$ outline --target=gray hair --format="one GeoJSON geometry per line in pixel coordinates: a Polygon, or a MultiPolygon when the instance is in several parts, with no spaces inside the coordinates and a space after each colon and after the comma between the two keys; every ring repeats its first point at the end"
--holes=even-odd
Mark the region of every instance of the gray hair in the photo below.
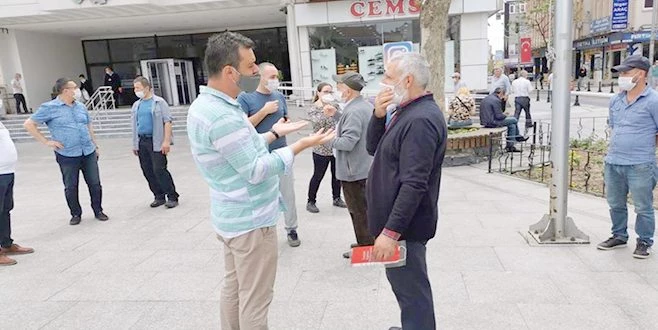
{"type": "Polygon", "coordinates": [[[66,89],[69,82],[75,82],[74,80],[66,77],[58,78],[53,88],[54,91],[58,94],[60,94],[66,89]]]}
{"type": "Polygon", "coordinates": [[[232,66],[237,69],[239,67],[240,59],[239,48],[245,48],[250,49],[254,47],[254,42],[250,39],[238,33],[227,31],[210,37],[207,44],[204,61],[211,77],[220,73],[225,66],[232,66]]]}
{"type": "Polygon", "coordinates": [[[429,83],[430,77],[430,67],[424,56],[418,53],[409,52],[405,53],[401,53],[394,56],[389,63],[398,62],[397,68],[405,74],[413,75],[415,84],[419,87],[426,88],[429,83]]]}
{"type": "Polygon", "coordinates": [[[521,70],[519,73],[520,76],[526,78],[527,78],[528,74],[529,73],[525,70],[521,70]]]}
{"type": "Polygon", "coordinates": [[[134,79],[133,83],[140,83],[143,87],[147,88],[145,87],[151,88],[152,85],[148,79],[142,76],[138,76],[134,79]]]}
{"type": "Polygon", "coordinates": [[[269,62],[263,62],[259,64],[259,70],[263,70],[268,67],[272,67],[278,70],[275,65],[269,62]]]}

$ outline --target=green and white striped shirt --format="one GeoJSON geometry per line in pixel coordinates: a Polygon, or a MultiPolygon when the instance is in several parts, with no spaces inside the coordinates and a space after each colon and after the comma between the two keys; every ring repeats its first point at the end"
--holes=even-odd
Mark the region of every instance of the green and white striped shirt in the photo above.
{"type": "Polygon", "coordinates": [[[200,86],[200,96],[190,106],[187,119],[187,131],[193,157],[200,172],[210,187],[211,207],[211,221],[216,232],[224,238],[234,238],[256,229],[276,225],[279,214],[285,208],[279,193],[279,174],[291,171],[294,155],[289,147],[277,149],[270,154],[265,137],[257,133],[237,101],[226,94],[206,86],[200,86]]]}

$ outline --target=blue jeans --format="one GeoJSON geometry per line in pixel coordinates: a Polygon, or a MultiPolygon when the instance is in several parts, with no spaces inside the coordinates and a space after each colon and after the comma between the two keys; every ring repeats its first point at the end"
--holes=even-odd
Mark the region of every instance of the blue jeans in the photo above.
{"type": "Polygon", "coordinates": [[[658,176],[658,169],[655,163],[650,163],[634,165],[616,165],[605,163],[605,182],[607,193],[607,199],[610,209],[610,214],[612,222],[612,235],[622,240],[627,241],[629,236],[627,232],[628,213],[627,206],[627,201],[628,193],[630,192],[635,207],[636,217],[635,230],[640,240],[652,246],[655,227],[655,216],[653,206],[653,189],[655,188],[658,176]]]}
{"type": "Polygon", "coordinates": [[[84,179],[87,184],[90,195],[91,206],[96,216],[102,211],[101,200],[102,202],[102,189],[99,176],[98,159],[96,152],[86,156],[72,157],[66,157],[56,153],[56,159],[61,171],[65,188],[65,195],[70,212],[72,216],[81,216],[82,210],[79,201],[78,192],[79,176],[80,170],[83,173],[84,179]]]}
{"type": "Polygon", "coordinates": [[[507,128],[507,147],[511,147],[514,146],[514,142],[520,137],[521,137],[519,132],[518,125],[518,121],[516,118],[512,117],[506,117],[502,122],[502,126],[506,126],[507,128]]]}
{"type": "Polygon", "coordinates": [[[386,268],[386,275],[398,302],[401,312],[401,321],[403,330],[423,330],[436,329],[432,290],[428,276],[426,260],[426,242],[414,241],[406,241],[407,252],[406,265],[402,267],[394,268],[386,268]]]}

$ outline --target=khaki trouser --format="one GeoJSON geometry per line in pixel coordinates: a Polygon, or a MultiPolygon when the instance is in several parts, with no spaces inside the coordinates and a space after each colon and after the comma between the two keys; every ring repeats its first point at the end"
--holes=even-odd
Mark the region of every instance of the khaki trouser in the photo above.
{"type": "Polygon", "coordinates": [[[230,239],[218,238],[224,245],[225,270],[224,281],[220,299],[221,329],[226,330],[264,330],[268,329],[267,319],[269,306],[273,297],[273,287],[275,280],[278,256],[276,227],[273,226],[254,230],[246,234],[230,239]]]}

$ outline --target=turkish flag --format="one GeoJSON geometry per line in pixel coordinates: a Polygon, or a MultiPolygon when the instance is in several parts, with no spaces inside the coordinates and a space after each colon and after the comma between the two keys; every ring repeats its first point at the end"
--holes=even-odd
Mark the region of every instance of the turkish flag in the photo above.
{"type": "Polygon", "coordinates": [[[521,45],[520,49],[521,63],[528,63],[532,62],[532,53],[531,38],[521,38],[520,41],[521,45]]]}

